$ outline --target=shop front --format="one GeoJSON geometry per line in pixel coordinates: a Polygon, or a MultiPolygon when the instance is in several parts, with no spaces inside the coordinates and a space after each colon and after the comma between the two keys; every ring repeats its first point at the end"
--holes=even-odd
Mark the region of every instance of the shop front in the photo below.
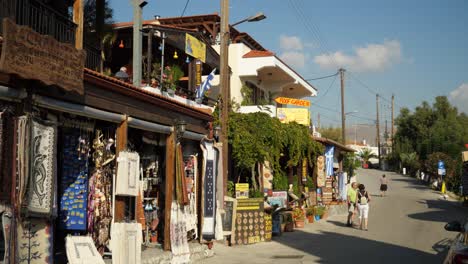
{"type": "MultiPolygon", "coordinates": [[[[218,222],[216,185],[204,184],[217,182],[217,166],[213,166],[212,147],[203,142],[214,142],[210,137],[211,109],[189,106],[164,96],[152,94],[123,82],[83,68],[83,64],[71,65],[60,57],[71,57],[60,53],[73,52],[68,47],[55,50],[56,56],[44,49],[31,55],[24,49],[22,58],[33,58],[11,66],[19,57],[12,56],[12,43],[5,34],[0,69],[0,114],[1,210],[2,234],[0,257],[6,263],[79,263],[85,260],[90,263],[104,263],[105,258],[112,258],[112,263],[141,263],[142,250],[157,248],[172,251],[173,257],[183,262],[190,258],[189,241],[210,241],[216,238],[218,222]],[[53,71],[40,69],[41,61],[55,65],[53,71]]],[[[55,43],[51,40],[41,41],[41,35],[31,33],[39,41],[34,49],[40,50],[42,45],[55,43]]]]}

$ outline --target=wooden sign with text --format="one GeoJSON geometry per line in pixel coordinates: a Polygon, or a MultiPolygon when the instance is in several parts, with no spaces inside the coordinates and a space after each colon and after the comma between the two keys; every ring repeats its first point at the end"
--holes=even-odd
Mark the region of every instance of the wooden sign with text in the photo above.
{"type": "Polygon", "coordinates": [[[3,47],[0,60],[0,71],[11,74],[15,74],[25,79],[32,79],[41,81],[47,85],[56,85],[68,91],[74,91],[83,95],[83,72],[86,55],[85,50],[77,50],[73,45],[62,43],[47,35],[42,35],[25,26],[19,26],[6,17],[3,21],[3,47]]]}
{"type": "Polygon", "coordinates": [[[275,99],[276,102],[280,104],[284,104],[300,106],[309,107],[310,105],[310,101],[306,100],[297,99],[284,97],[279,97],[275,99]]]}

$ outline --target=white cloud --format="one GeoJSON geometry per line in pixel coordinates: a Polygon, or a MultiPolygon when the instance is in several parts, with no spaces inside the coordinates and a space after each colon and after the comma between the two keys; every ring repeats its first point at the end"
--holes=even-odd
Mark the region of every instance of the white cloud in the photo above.
{"type": "Polygon", "coordinates": [[[301,52],[297,51],[286,51],[280,55],[280,58],[287,64],[293,67],[294,68],[303,68],[305,65],[305,54],[301,52]]]}
{"type": "Polygon", "coordinates": [[[457,107],[460,112],[464,112],[468,115],[468,103],[467,105],[468,99],[468,83],[463,83],[456,89],[450,92],[449,97],[450,102],[457,107]]]}
{"type": "Polygon", "coordinates": [[[354,49],[355,54],[351,55],[347,55],[341,51],[337,51],[331,54],[322,54],[315,57],[314,60],[321,68],[332,69],[338,66],[343,67],[358,72],[364,72],[381,71],[389,67],[393,64],[401,62],[402,57],[400,41],[394,40],[386,40],[380,44],[369,44],[364,47],[358,47],[354,49]]]}
{"type": "Polygon", "coordinates": [[[280,38],[280,48],[284,50],[302,50],[304,45],[303,44],[300,38],[296,36],[291,36],[281,35],[280,38]]]}

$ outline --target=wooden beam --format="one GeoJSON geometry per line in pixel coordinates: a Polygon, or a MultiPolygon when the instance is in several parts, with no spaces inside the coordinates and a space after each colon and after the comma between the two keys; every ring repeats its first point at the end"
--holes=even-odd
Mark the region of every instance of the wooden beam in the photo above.
{"type": "Polygon", "coordinates": [[[84,15],[84,5],[83,0],[75,0],[73,6],[73,22],[77,25],[75,33],[75,48],[79,49],[79,50],[83,49],[83,35],[84,15]]]}
{"type": "Polygon", "coordinates": [[[174,191],[175,169],[175,144],[176,136],[174,130],[166,139],[166,165],[165,174],[166,178],[165,183],[165,204],[164,215],[165,219],[164,224],[164,250],[171,251],[170,232],[171,212],[171,208],[174,191]]]}
{"type": "MultiPolygon", "coordinates": [[[[119,156],[119,152],[125,150],[127,146],[128,132],[128,122],[126,118],[125,120],[120,123],[117,129],[116,138],[116,154],[117,158],[119,156]]],[[[114,220],[115,222],[119,222],[123,221],[125,217],[125,213],[126,201],[125,197],[120,196],[116,196],[115,199],[115,203],[114,220]]],[[[115,187],[116,183],[119,179],[116,178],[114,184],[115,187]]]]}

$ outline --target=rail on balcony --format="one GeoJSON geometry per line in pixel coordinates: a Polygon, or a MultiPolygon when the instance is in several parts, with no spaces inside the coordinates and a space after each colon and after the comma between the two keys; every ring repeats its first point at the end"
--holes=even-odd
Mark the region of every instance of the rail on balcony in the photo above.
{"type": "MultiPolygon", "coordinates": [[[[3,18],[11,18],[17,25],[24,25],[29,27],[40,34],[53,36],[57,40],[64,43],[75,44],[75,33],[77,25],[66,16],[48,6],[41,1],[35,0],[0,0],[0,36],[3,32],[3,18]]],[[[85,67],[95,70],[99,70],[101,57],[100,54],[100,50],[90,45],[84,45],[87,53],[85,67]]]]}

